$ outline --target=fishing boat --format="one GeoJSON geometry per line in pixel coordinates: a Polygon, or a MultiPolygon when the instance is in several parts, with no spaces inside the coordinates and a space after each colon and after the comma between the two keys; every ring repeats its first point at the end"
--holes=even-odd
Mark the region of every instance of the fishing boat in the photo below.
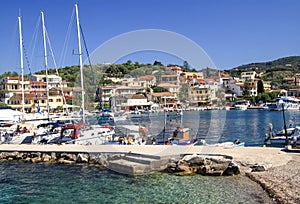
{"type": "Polygon", "coordinates": [[[273,129],[273,126],[270,122],[269,127],[269,132],[265,134],[265,138],[264,143],[265,144],[273,146],[282,146],[286,145],[287,142],[292,145],[295,145],[299,143],[300,139],[300,126],[297,126],[295,117],[294,116],[292,120],[289,120],[289,123],[287,127],[285,129],[284,127],[280,130],[278,131],[273,129]]]}
{"type": "Polygon", "coordinates": [[[182,126],[183,127],[178,127],[169,134],[165,131],[165,128],[163,133],[155,137],[152,137],[151,140],[151,144],[156,145],[194,145],[199,142],[197,138],[189,139],[189,135],[190,129],[182,126]],[[162,138],[162,139],[159,138],[163,137],[162,138]]]}

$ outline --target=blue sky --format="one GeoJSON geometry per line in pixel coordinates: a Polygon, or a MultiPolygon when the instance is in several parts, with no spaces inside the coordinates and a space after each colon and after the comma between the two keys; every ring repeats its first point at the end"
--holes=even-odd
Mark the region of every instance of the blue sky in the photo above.
{"type": "MultiPolygon", "coordinates": [[[[300,1],[294,0],[275,0],[271,1],[251,0],[229,0],[225,1],[219,0],[147,0],[84,0],[80,1],[64,0],[2,0],[0,10],[0,23],[1,27],[0,34],[0,73],[7,71],[20,71],[18,40],[18,28],[17,19],[20,8],[22,17],[24,45],[29,57],[32,71],[37,71],[43,68],[42,37],[38,34],[37,41],[33,41],[36,32],[42,33],[40,27],[36,28],[41,9],[45,14],[46,26],[54,53],[59,66],[78,64],[78,56],[73,54],[77,52],[76,31],[75,22],[69,22],[74,8],[74,3],[78,3],[80,19],[88,47],[90,53],[105,42],[121,34],[143,29],[160,29],[180,34],[193,41],[203,49],[212,60],[218,69],[228,69],[236,66],[253,62],[269,61],[282,57],[294,55],[300,55],[300,1]],[[70,23],[73,25],[67,47],[64,44],[70,23]],[[31,51],[34,46],[36,51],[31,51]],[[65,49],[64,54],[61,52],[65,49]]],[[[158,52],[140,52],[121,59],[117,62],[123,62],[129,59],[143,63],[152,63],[157,60],[165,64],[183,64],[183,59],[158,52]]],[[[25,70],[28,74],[28,69],[26,65],[25,70]]],[[[53,67],[50,61],[49,66],[53,67]]]]}

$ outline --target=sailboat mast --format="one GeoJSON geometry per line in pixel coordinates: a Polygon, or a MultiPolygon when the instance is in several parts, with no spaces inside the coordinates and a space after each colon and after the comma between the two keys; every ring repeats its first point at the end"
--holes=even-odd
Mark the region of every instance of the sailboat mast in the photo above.
{"type": "Polygon", "coordinates": [[[166,139],[166,125],[167,115],[166,100],[166,95],[164,98],[164,122],[163,137],[163,141],[165,145],[166,139]]]}
{"type": "Polygon", "coordinates": [[[80,70],[81,82],[81,86],[82,102],[82,110],[83,122],[85,122],[85,116],[84,99],[84,93],[83,76],[83,65],[82,58],[81,41],[80,25],[79,18],[78,10],[78,6],[79,5],[75,4],[76,18],[77,26],[78,42],[79,59],[80,65],[80,70]]]}
{"type": "Polygon", "coordinates": [[[21,16],[18,17],[19,29],[19,35],[20,57],[21,76],[22,80],[21,88],[22,92],[22,110],[23,114],[25,112],[24,103],[25,102],[24,97],[25,99],[24,92],[24,70],[23,55],[23,51],[22,40],[23,42],[22,33],[21,16]]]}
{"type": "Polygon", "coordinates": [[[46,39],[46,33],[44,17],[44,14],[41,10],[42,26],[43,37],[44,53],[44,62],[46,74],[46,92],[47,108],[47,112],[48,122],[49,120],[49,113],[50,109],[49,106],[49,94],[48,77],[48,67],[47,56],[46,39]]]}

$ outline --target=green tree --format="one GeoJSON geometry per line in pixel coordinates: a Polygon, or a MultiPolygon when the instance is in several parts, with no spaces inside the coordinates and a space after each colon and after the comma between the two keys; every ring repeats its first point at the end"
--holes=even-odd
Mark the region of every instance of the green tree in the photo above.
{"type": "Polygon", "coordinates": [[[270,98],[270,100],[274,100],[278,97],[278,93],[274,92],[272,92],[268,93],[268,94],[270,98]]]}
{"type": "Polygon", "coordinates": [[[188,86],[189,88],[188,84],[185,84],[181,86],[179,93],[179,100],[182,101],[187,101],[188,99],[188,86]]]}
{"type": "Polygon", "coordinates": [[[162,92],[162,88],[157,86],[153,87],[152,88],[153,92],[155,93],[162,92]]]}
{"type": "Polygon", "coordinates": [[[183,72],[187,72],[190,68],[190,67],[187,61],[184,61],[183,64],[183,72]]]}
{"type": "Polygon", "coordinates": [[[18,73],[14,71],[15,72],[13,72],[7,71],[9,72],[4,72],[1,76],[0,74],[0,78],[2,78],[12,76],[18,76],[18,73]]]}
{"type": "Polygon", "coordinates": [[[270,98],[269,94],[265,93],[259,93],[255,98],[255,100],[257,103],[261,101],[265,103],[266,102],[271,101],[271,96],[270,98]]]}
{"type": "Polygon", "coordinates": [[[157,61],[156,61],[152,64],[155,66],[164,66],[161,62],[157,61]]]}
{"type": "Polygon", "coordinates": [[[250,95],[250,89],[248,85],[249,84],[245,84],[243,92],[243,96],[245,97],[249,97],[250,95]]]}
{"type": "Polygon", "coordinates": [[[260,93],[264,93],[265,92],[262,80],[258,80],[257,85],[257,93],[259,94],[260,93]]]}
{"type": "Polygon", "coordinates": [[[1,103],[0,101],[0,107],[8,107],[8,105],[4,103],[1,103]]]}

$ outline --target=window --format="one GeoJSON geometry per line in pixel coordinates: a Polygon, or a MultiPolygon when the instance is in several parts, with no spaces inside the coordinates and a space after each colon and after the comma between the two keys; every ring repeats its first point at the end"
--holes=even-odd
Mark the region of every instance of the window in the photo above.
{"type": "Polygon", "coordinates": [[[56,99],[56,102],[61,102],[61,99],[56,99]]]}

